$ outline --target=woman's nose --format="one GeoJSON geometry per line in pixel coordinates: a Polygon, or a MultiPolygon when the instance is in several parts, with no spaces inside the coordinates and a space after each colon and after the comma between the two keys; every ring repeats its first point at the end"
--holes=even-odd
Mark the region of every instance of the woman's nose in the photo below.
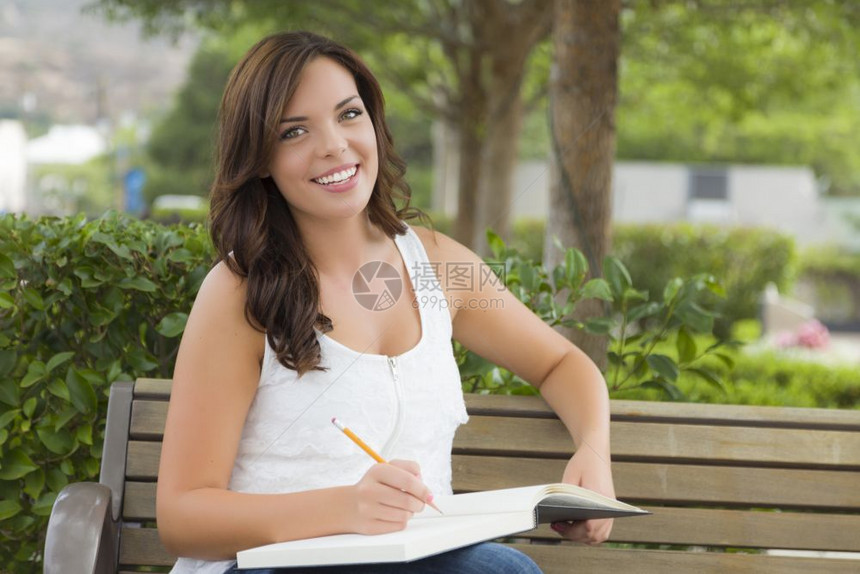
{"type": "Polygon", "coordinates": [[[340,129],[338,125],[324,128],[321,133],[320,148],[320,152],[323,157],[338,156],[342,154],[347,149],[348,145],[347,141],[340,129]]]}

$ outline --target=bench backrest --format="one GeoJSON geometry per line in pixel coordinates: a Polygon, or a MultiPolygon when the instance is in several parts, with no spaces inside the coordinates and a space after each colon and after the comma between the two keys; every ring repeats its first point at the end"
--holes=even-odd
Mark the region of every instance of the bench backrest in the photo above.
{"type": "MultiPolygon", "coordinates": [[[[653,511],[652,516],[616,520],[611,540],[622,545],[596,548],[556,543],[559,537],[546,525],[512,542],[537,558],[546,573],[575,571],[720,572],[742,568],[757,572],[852,572],[860,570],[860,562],[853,560],[797,558],[759,552],[755,557],[743,553],[769,549],[860,552],[860,411],[624,401],[612,401],[612,462],[618,498],[653,511]]],[[[471,420],[457,432],[453,461],[455,491],[483,490],[558,481],[574,448],[567,431],[540,398],[466,395],[471,420]]],[[[155,527],[155,483],[171,381],[142,379],[134,383],[117,383],[112,391],[101,481],[115,489],[123,520],[120,548],[120,570],[132,570],[139,566],[170,566],[174,560],[161,546],[155,527]]]]}

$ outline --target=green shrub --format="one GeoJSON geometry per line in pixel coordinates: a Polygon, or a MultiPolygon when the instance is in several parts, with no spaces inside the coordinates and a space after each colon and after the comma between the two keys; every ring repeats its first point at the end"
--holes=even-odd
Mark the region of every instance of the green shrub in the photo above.
{"type": "Polygon", "coordinates": [[[834,246],[806,250],[801,256],[799,270],[800,281],[812,289],[811,298],[816,310],[816,317],[831,325],[860,325],[860,253],[840,249],[834,246]]]}
{"type": "MultiPolygon", "coordinates": [[[[792,283],[795,275],[797,259],[794,243],[791,238],[769,230],[745,228],[725,228],[684,224],[636,225],[625,224],[614,227],[611,253],[624,264],[637,288],[650,293],[660,293],[669,280],[675,277],[691,277],[704,273],[718,278],[725,289],[725,299],[710,299],[720,315],[715,323],[715,332],[723,338],[728,336],[732,324],[739,320],[758,318],[761,295],[767,282],[773,282],[785,293],[792,283]]],[[[538,262],[542,261],[545,230],[545,223],[542,219],[521,218],[513,222],[513,236],[509,243],[526,259],[538,262]]],[[[451,223],[445,220],[443,224],[450,227],[451,223]]]]}
{"type": "Polygon", "coordinates": [[[714,328],[718,335],[726,338],[734,321],[758,317],[761,296],[767,283],[774,282],[784,293],[793,279],[796,257],[793,239],[768,230],[744,228],[724,228],[679,224],[673,225],[620,226],[615,228],[612,252],[626,264],[634,281],[642,289],[657,293],[671,277],[708,273],[719,278],[726,292],[726,300],[716,303],[721,316],[714,328]]]}
{"type": "Polygon", "coordinates": [[[69,482],[97,479],[104,433],[106,405],[110,383],[142,376],[170,376],[182,330],[194,297],[212,261],[212,251],[202,226],[166,227],[110,213],[94,222],[81,217],[64,219],[3,216],[0,222],[0,441],[0,571],[39,572],[45,526],[57,493],[69,482]]]}
{"type": "MultiPolygon", "coordinates": [[[[839,366],[822,364],[786,357],[775,351],[753,353],[740,352],[727,354],[733,365],[731,369],[720,361],[706,359],[704,363],[724,382],[723,388],[701,385],[697,379],[682,374],[677,384],[689,402],[775,406],[853,409],[860,408],[860,368],[843,365],[839,366]]],[[[652,390],[636,388],[615,398],[643,400],[662,400],[661,394],[652,390]]]]}
{"type": "MultiPolygon", "coordinates": [[[[674,400],[684,399],[684,395],[676,384],[685,372],[720,388],[723,384],[716,372],[700,363],[708,355],[729,362],[722,352],[724,343],[718,342],[704,346],[697,345],[693,335],[712,333],[714,315],[703,302],[707,294],[722,295],[722,289],[712,276],[700,275],[688,279],[671,278],[659,292],[659,297],[635,288],[626,267],[617,259],[609,256],[603,262],[602,277],[589,279],[588,262],[579,250],[568,248],[563,261],[549,272],[540,263],[522,256],[515,248],[506,246],[500,237],[488,230],[488,241],[494,257],[488,262],[510,292],[550,326],[574,327],[609,339],[608,366],[604,374],[611,394],[638,388],[657,389],[661,394],[674,400]],[[588,298],[603,301],[605,312],[603,316],[581,321],[572,317],[577,305],[588,298]],[[678,351],[674,357],[660,350],[668,344],[678,351]]],[[[508,371],[492,364],[455,343],[455,350],[465,391],[513,394],[536,394],[536,390],[508,371]]]]}

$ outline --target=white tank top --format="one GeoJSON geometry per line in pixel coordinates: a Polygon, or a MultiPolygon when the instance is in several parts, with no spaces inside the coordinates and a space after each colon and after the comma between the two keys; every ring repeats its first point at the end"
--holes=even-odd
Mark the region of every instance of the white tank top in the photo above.
{"type": "MultiPolygon", "coordinates": [[[[434,494],[451,494],[451,449],[456,428],[468,419],[462,394],[461,381],[451,342],[452,328],[449,311],[444,302],[444,295],[418,235],[408,226],[405,235],[395,235],[395,242],[409,272],[421,320],[421,338],[414,347],[396,357],[371,354],[352,349],[317,331],[321,352],[320,366],[329,367],[328,371],[309,371],[303,377],[279,364],[271,347],[266,343],[259,385],[245,422],[228,489],[251,493],[287,493],[356,483],[375,462],[331,423],[332,416],[338,418],[385,458],[416,460],[421,467],[422,479],[434,494]]],[[[214,562],[179,558],[171,573],[222,574],[235,563],[231,560],[214,562]]],[[[409,296],[403,287],[399,297],[409,296]]]]}

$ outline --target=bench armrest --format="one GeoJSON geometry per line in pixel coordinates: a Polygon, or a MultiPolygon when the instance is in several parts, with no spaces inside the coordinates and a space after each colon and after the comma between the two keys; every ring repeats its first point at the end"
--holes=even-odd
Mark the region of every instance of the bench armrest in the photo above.
{"type": "Polygon", "coordinates": [[[106,485],[90,482],[69,484],[60,492],[54,504],[47,528],[44,558],[44,574],[66,573],[71,574],[115,574],[117,565],[119,524],[113,520],[111,510],[111,490],[106,485]]]}

